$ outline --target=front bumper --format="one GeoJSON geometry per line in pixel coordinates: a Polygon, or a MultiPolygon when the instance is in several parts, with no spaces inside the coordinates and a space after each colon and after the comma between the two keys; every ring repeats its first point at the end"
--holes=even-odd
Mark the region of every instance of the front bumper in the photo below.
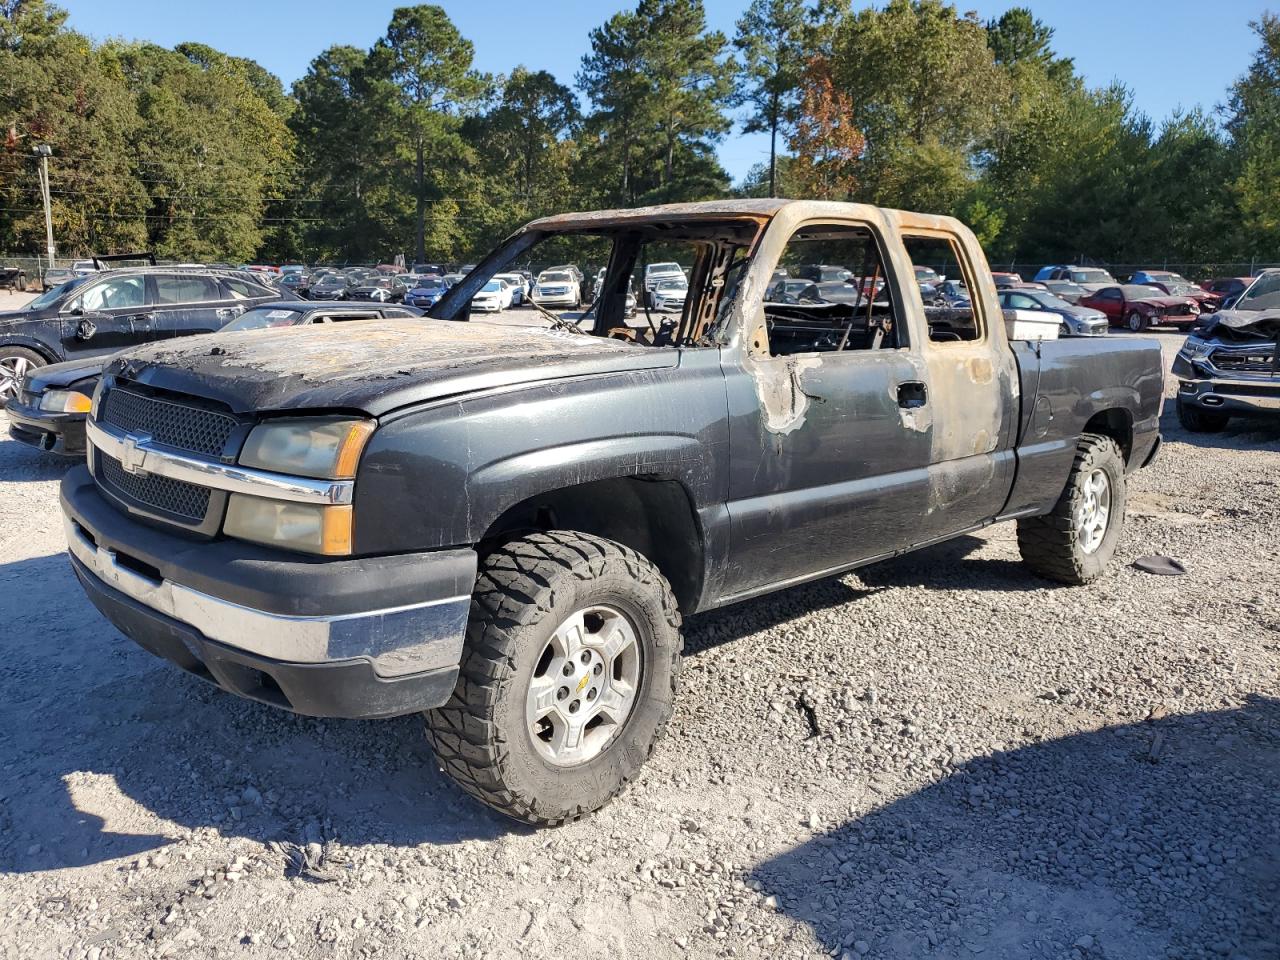
{"type": "Polygon", "coordinates": [[[228,540],[193,540],[147,526],[115,510],[99,494],[86,468],[73,469],[62,482],[62,501],[71,563],[92,602],[119,630],[146,649],[233,693],[307,715],[358,718],[387,717],[419,711],[445,703],[456,681],[476,567],[476,553],[467,549],[369,558],[296,560],[281,552],[228,540]]]}
{"type": "Polygon", "coordinates": [[[86,415],[79,413],[54,413],[41,410],[34,406],[26,405],[15,399],[10,401],[4,410],[10,422],[9,433],[13,439],[41,450],[63,455],[81,457],[86,454],[85,427],[86,415]]]}
{"type": "Polygon", "coordinates": [[[1233,415],[1256,416],[1280,416],[1280,378],[1264,376],[1224,376],[1220,374],[1207,376],[1204,368],[1178,354],[1173,362],[1171,372],[1179,382],[1177,402],[1208,410],[1233,415]]]}
{"type": "Polygon", "coordinates": [[[534,294],[531,298],[532,302],[542,306],[574,306],[578,301],[577,297],[572,291],[561,294],[550,295],[544,294],[534,294]]]}

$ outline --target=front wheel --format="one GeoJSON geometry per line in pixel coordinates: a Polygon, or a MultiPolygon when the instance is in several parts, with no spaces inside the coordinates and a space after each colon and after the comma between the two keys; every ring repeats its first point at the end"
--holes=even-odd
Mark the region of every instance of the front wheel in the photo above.
{"type": "Polygon", "coordinates": [[[0,409],[4,408],[9,401],[16,398],[27,374],[46,363],[45,359],[39,354],[27,348],[15,346],[0,346],[0,409]]]}
{"type": "Polygon", "coordinates": [[[465,790],[498,812],[538,826],[571,822],[604,806],[634,778],[663,733],[673,708],[681,650],[680,616],[669,583],[647,558],[615,542],[575,532],[553,531],[513,540],[485,558],[477,580],[458,683],[448,703],[427,713],[427,734],[443,770],[465,790]]]}
{"type": "Polygon", "coordinates": [[[1197,433],[1214,433],[1222,431],[1229,423],[1229,414],[1199,408],[1178,399],[1176,409],[1177,416],[1181,426],[1190,432],[1197,433]]]}
{"type": "Polygon", "coordinates": [[[1102,576],[1114,554],[1124,523],[1127,494],[1124,459],[1117,443],[1109,437],[1087,434],[1081,437],[1066,486],[1054,507],[1048,514],[1017,521],[1017,540],[1022,559],[1036,572],[1049,579],[1072,585],[1086,584],[1102,576]]]}
{"type": "Polygon", "coordinates": [[[1133,332],[1143,332],[1148,328],[1149,322],[1146,316],[1137,311],[1133,311],[1128,315],[1127,322],[1128,328],[1133,332]]]}

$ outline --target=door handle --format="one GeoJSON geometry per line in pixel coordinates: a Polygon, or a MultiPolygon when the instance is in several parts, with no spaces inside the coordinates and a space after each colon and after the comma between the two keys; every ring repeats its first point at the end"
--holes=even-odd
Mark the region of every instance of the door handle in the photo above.
{"type": "Polygon", "coordinates": [[[897,390],[898,406],[909,409],[924,407],[927,402],[927,387],[925,383],[920,381],[907,381],[898,385],[897,390]]]}
{"type": "Polygon", "coordinates": [[[155,321],[155,313],[144,313],[142,314],[134,315],[131,319],[132,322],[149,325],[155,321]]]}

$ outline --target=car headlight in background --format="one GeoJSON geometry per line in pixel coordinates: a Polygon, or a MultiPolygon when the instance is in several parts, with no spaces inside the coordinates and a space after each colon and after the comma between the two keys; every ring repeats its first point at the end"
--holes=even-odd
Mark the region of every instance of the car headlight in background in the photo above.
{"type": "Polygon", "coordinates": [[[354,479],[359,457],[376,424],[371,420],[336,417],[278,419],[260,424],[251,431],[239,459],[240,465],[318,479],[354,479]]]}
{"type": "Polygon", "coordinates": [[[86,395],[77,391],[67,390],[49,390],[42,395],[39,402],[39,409],[46,412],[69,413],[89,413],[93,406],[94,400],[86,395]]]}

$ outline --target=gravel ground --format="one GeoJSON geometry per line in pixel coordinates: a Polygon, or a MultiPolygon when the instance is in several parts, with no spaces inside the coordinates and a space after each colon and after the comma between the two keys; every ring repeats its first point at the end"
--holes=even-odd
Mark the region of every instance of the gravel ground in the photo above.
{"type": "MultiPolygon", "coordinates": [[[[1211,438],[1185,435],[1168,411],[1162,459],[1135,479],[1128,529],[1113,573],[1092,587],[1064,589],[1033,578],[1019,563],[1008,524],[904,558],[692,620],[682,695],[669,736],[637,783],[602,813],[568,828],[533,833],[480,809],[438,774],[416,719],[363,723],[302,719],[224,695],[148,656],[105,625],[82,596],[66,564],[55,489],[65,464],[8,441],[0,442],[0,615],[7,651],[0,690],[0,957],[235,957],[737,957],[1280,958],[1280,620],[1280,428],[1240,425],[1211,438]],[[1150,577],[1128,563],[1150,552],[1178,557],[1191,571],[1185,578],[1150,577]]],[[[1168,360],[1181,338],[1162,335],[1168,360]]]]}

